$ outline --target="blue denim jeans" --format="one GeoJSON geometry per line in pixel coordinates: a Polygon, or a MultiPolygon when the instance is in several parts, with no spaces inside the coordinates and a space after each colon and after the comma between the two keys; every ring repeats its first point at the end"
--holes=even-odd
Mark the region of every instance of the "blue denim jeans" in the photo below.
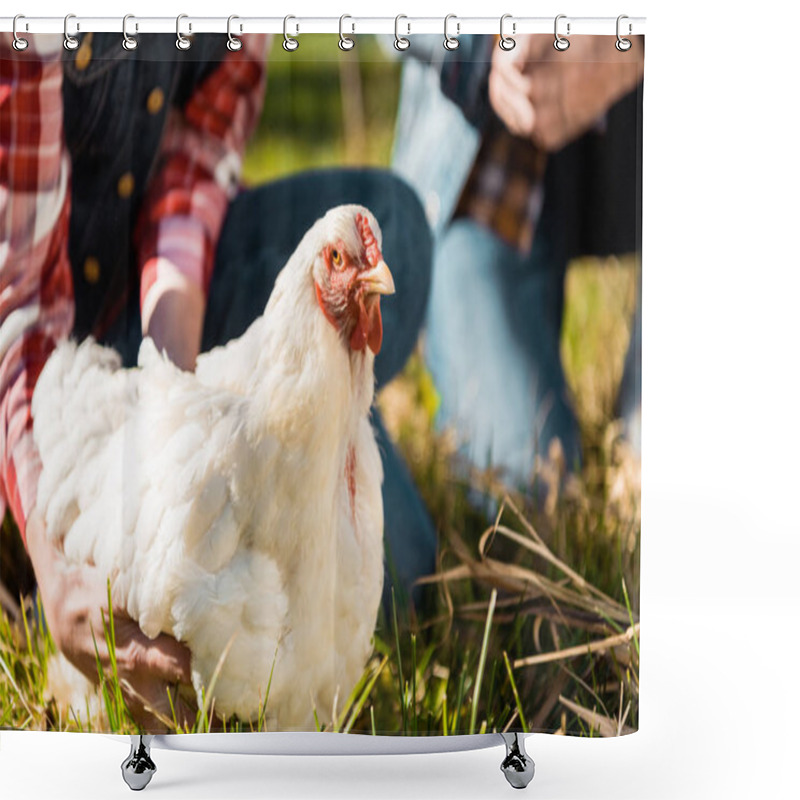
{"type": "MultiPolygon", "coordinates": [[[[242,191],[230,205],[218,247],[205,318],[202,345],[204,351],[238,336],[263,312],[278,273],[293,252],[306,230],[331,207],[347,203],[360,203],[373,211],[383,233],[383,255],[395,279],[396,293],[381,304],[384,332],[383,345],[375,364],[378,389],[397,374],[411,354],[423,322],[430,284],[432,243],[428,225],[416,194],[401,180],[385,170],[336,170],[304,173],[242,191]]],[[[401,605],[407,597],[416,578],[434,571],[437,541],[435,530],[407,469],[388,436],[376,408],[373,419],[383,463],[386,561],[384,605],[390,611],[392,585],[401,605]]],[[[125,363],[134,365],[142,332],[138,302],[130,301],[126,313],[107,338],[122,352],[125,363]]]]}
{"type": "Polygon", "coordinates": [[[581,456],[579,428],[569,401],[559,348],[566,263],[555,256],[546,235],[540,228],[529,256],[524,256],[483,227],[466,218],[457,218],[446,228],[436,242],[425,346],[425,357],[441,399],[436,425],[455,432],[461,454],[478,469],[499,468],[508,484],[522,488],[529,488],[536,454],[545,454],[554,436],[561,440],[569,468],[578,465],[581,456]]]}

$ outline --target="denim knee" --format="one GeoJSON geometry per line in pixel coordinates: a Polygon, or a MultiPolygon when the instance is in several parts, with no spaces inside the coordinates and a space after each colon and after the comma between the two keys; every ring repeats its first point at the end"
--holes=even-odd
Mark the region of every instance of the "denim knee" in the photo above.
{"type": "Polygon", "coordinates": [[[553,438],[560,439],[570,466],[580,459],[579,428],[570,404],[559,351],[561,309],[550,308],[562,299],[563,268],[546,260],[547,248],[539,248],[527,259],[501,241],[495,235],[468,219],[458,219],[450,225],[436,245],[425,356],[441,400],[436,425],[454,431],[462,454],[477,468],[499,467],[511,484],[525,485],[530,479],[537,454],[546,454],[553,438]]]}

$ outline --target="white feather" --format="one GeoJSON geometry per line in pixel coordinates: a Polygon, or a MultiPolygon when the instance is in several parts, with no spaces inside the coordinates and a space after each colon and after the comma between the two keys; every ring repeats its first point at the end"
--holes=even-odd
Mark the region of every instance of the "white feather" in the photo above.
{"type": "MultiPolygon", "coordinates": [[[[346,697],[360,676],[369,654],[382,585],[382,469],[369,418],[374,388],[372,352],[351,352],[317,307],[311,268],[324,243],[338,239],[358,243],[355,213],[370,214],[360,207],[333,209],[308,232],[278,279],[266,310],[240,338],[199,357],[195,373],[181,372],[144,339],[136,369],[123,370],[116,354],[92,341],[60,343],[41,373],[33,399],[34,435],[43,463],[37,501],[50,535],[73,564],[94,563],[112,578],[113,601],[128,612],[150,638],[166,631],[190,646],[195,689],[207,688],[226,646],[231,646],[215,687],[216,711],[248,720],[256,717],[272,673],[267,715],[282,730],[311,728],[314,706],[322,720],[329,719],[336,694],[346,697]],[[352,452],[357,492],[352,503],[346,479],[348,452],[352,452]]],[[[380,237],[378,226],[369,214],[372,230],[380,237]]]]}

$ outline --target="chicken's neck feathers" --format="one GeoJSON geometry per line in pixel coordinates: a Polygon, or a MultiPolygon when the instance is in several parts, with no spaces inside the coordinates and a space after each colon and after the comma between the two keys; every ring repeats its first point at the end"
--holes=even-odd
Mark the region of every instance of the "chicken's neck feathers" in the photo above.
{"type": "Polygon", "coordinates": [[[369,414],[374,394],[374,357],[367,347],[364,351],[351,351],[335,328],[326,320],[317,303],[305,249],[300,247],[277,280],[263,317],[253,331],[259,340],[254,350],[258,355],[250,378],[251,398],[248,428],[251,435],[257,438],[264,435],[276,436],[287,444],[298,437],[309,439],[330,435],[346,440],[355,435],[359,420],[369,414]]]}

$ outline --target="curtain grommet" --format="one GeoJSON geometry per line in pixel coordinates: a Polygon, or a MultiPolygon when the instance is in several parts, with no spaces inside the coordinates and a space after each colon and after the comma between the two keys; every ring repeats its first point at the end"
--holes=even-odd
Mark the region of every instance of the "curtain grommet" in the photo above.
{"type": "MultiPolygon", "coordinates": [[[[558,29],[559,20],[563,19],[567,19],[567,15],[563,14],[560,14],[555,17],[554,26],[554,32],[555,38],[554,43],[554,47],[557,51],[562,52],[566,51],[570,45],[569,39],[560,35],[558,29]]],[[[570,36],[570,23],[568,20],[566,27],[566,35],[570,36]]]]}
{"type": "MultiPolygon", "coordinates": [[[[621,20],[630,18],[626,15],[621,15],[617,17],[616,26],[616,36],[617,40],[615,44],[616,49],[621,52],[626,52],[630,50],[632,46],[631,40],[622,37],[620,32],[621,26],[621,20]]],[[[628,24],[628,35],[631,35],[632,29],[630,21],[628,24]]]]}
{"type": "Polygon", "coordinates": [[[451,51],[458,49],[460,43],[457,37],[460,31],[460,23],[456,21],[456,36],[450,36],[448,32],[448,24],[450,19],[457,19],[456,14],[447,14],[444,20],[444,38],[443,45],[446,50],[451,51]]]}
{"type": "MultiPolygon", "coordinates": [[[[227,23],[227,32],[228,40],[226,45],[228,50],[232,52],[236,52],[242,49],[243,44],[241,40],[233,35],[231,28],[233,20],[239,19],[238,15],[229,15],[227,23]]],[[[243,27],[240,25],[240,34],[243,27]]]]}
{"type": "Polygon", "coordinates": [[[16,51],[21,52],[27,49],[29,45],[28,40],[19,36],[17,31],[18,21],[26,18],[23,14],[14,15],[12,28],[13,38],[12,46],[16,51]]]}
{"type": "Polygon", "coordinates": [[[63,45],[64,49],[71,52],[77,49],[80,43],[78,39],[70,34],[68,28],[69,20],[77,18],[75,14],[67,14],[64,19],[64,38],[63,45]]]}
{"type": "Polygon", "coordinates": [[[297,50],[299,46],[299,42],[297,38],[289,35],[288,32],[288,24],[289,20],[296,20],[296,16],[288,15],[284,18],[283,31],[284,40],[282,44],[285,51],[289,52],[293,52],[297,50]]]}
{"type": "MultiPolygon", "coordinates": [[[[352,50],[355,46],[355,40],[344,35],[343,28],[344,21],[347,19],[352,19],[351,15],[345,14],[340,17],[339,24],[339,39],[338,46],[341,50],[346,52],[352,50]]],[[[354,24],[353,27],[353,32],[354,30],[354,24]]]]}
{"type": "MultiPolygon", "coordinates": [[[[410,41],[408,38],[399,36],[399,21],[402,19],[408,19],[406,15],[402,14],[395,17],[395,35],[394,46],[396,50],[402,52],[408,49],[410,45],[410,41]]],[[[407,34],[410,34],[410,24],[407,22],[407,34]]]]}
{"type": "MultiPolygon", "coordinates": [[[[184,52],[190,49],[192,43],[190,39],[183,35],[180,29],[180,24],[182,19],[188,18],[188,14],[179,14],[176,19],[176,48],[184,52]]],[[[189,24],[189,30],[191,34],[191,21],[189,24]]]]}
{"type": "MultiPolygon", "coordinates": [[[[134,51],[138,46],[138,40],[127,33],[127,23],[129,19],[135,19],[135,15],[128,14],[123,17],[122,30],[123,39],[121,44],[124,49],[128,51],[134,51]]],[[[138,30],[138,24],[135,24],[135,30],[138,30]]]]}
{"type": "MultiPolygon", "coordinates": [[[[506,19],[512,19],[512,14],[503,14],[500,20],[500,32],[499,47],[504,51],[508,52],[514,49],[516,45],[515,39],[511,36],[504,35],[504,24],[506,19]]],[[[515,22],[512,22],[512,33],[516,33],[516,26],[515,22]]]]}

